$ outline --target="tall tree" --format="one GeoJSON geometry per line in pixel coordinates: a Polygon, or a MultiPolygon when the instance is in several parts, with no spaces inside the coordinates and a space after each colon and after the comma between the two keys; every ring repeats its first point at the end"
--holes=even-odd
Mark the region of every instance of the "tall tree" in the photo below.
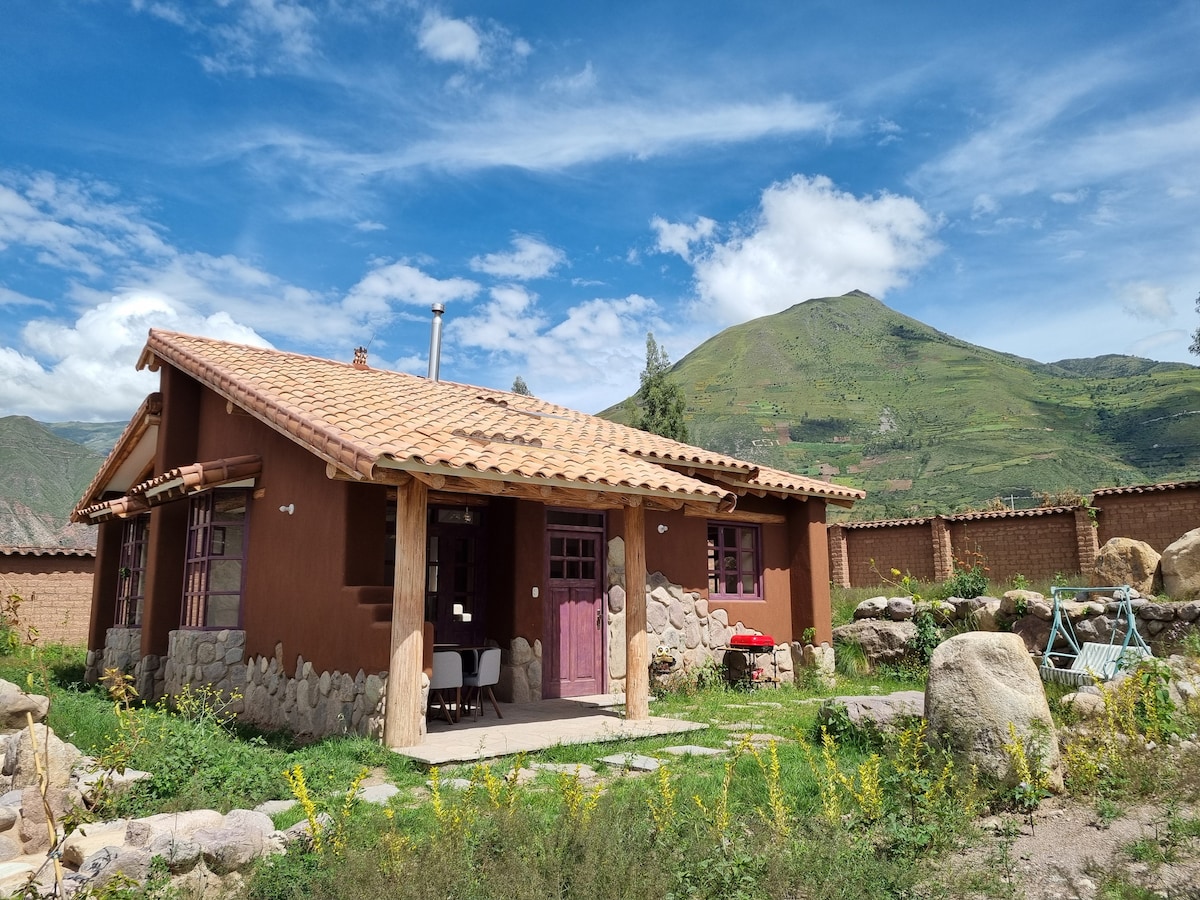
{"type": "Polygon", "coordinates": [[[525,396],[533,396],[532,392],[529,388],[521,375],[517,375],[512,385],[511,392],[517,394],[525,396]]]}
{"type": "Polygon", "coordinates": [[[646,363],[640,377],[640,387],[636,395],[637,413],[633,424],[640,429],[682,442],[689,440],[687,427],[684,418],[685,405],[681,387],[667,378],[671,365],[665,349],[658,345],[652,332],[648,332],[646,340],[646,363]]]}
{"type": "MultiPolygon", "coordinates": [[[[1192,354],[1200,356],[1200,327],[1198,327],[1193,335],[1189,350],[1192,354]]],[[[1198,296],[1196,302],[1196,309],[1199,314],[1200,312],[1200,296],[1198,296]]]]}

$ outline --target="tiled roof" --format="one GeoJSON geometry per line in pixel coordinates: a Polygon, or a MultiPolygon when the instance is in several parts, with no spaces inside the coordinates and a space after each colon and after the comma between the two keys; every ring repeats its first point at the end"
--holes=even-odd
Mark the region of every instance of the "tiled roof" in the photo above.
{"type": "Polygon", "coordinates": [[[75,522],[97,522],[114,516],[125,517],[146,511],[153,505],[210,487],[253,477],[261,473],[261,458],[256,455],[242,456],[196,463],[176,468],[155,476],[132,487],[121,497],[77,508],[72,517],[75,522]]]}
{"type": "MultiPolygon", "coordinates": [[[[735,494],[700,477],[723,472],[737,485],[753,481],[762,471],[751,463],[677,442],[530,397],[278,351],[167,332],[152,330],[138,367],[157,368],[160,360],[171,364],[345,472],[366,478],[378,477],[380,468],[529,481],[572,487],[661,494],[710,504],[733,505],[735,494]]],[[[784,473],[771,473],[767,490],[852,500],[861,498],[863,492],[784,473]]]]}
{"type": "Polygon", "coordinates": [[[819,496],[832,499],[851,502],[865,498],[865,491],[766,467],[758,467],[755,473],[748,481],[749,485],[777,492],[819,496]]]}
{"type": "Polygon", "coordinates": [[[1092,497],[1099,497],[1124,494],[1132,494],[1163,491],[1178,489],[1196,488],[1200,487],[1200,481],[1183,481],[1145,485],[1118,487],[1098,489],[1092,492],[1092,497]]]}
{"type": "Polygon", "coordinates": [[[836,526],[849,530],[872,529],[890,527],[927,525],[934,517],[925,517],[923,518],[916,518],[854,522],[835,522],[829,523],[831,527],[836,526]]]}
{"type": "Polygon", "coordinates": [[[65,556],[69,557],[92,558],[96,555],[96,549],[59,547],[4,546],[0,546],[0,555],[7,556],[62,557],[65,556]]]}
{"type": "MultiPolygon", "coordinates": [[[[98,471],[85,491],[81,503],[91,504],[95,502],[109,487],[118,473],[131,459],[150,427],[157,424],[162,410],[162,398],[160,393],[155,392],[148,395],[125,428],[115,444],[113,449],[98,471]]],[[[153,459],[153,445],[146,448],[153,459]]]]}

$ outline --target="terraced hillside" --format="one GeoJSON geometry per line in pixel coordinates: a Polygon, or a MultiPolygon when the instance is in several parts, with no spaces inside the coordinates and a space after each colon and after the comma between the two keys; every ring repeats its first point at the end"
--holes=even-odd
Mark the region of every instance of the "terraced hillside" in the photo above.
{"type": "MultiPolygon", "coordinates": [[[[894,311],[869,295],[856,291],[840,297],[813,299],[777,314],[729,328],[692,351],[673,367],[671,376],[684,390],[692,442],[773,466],[865,488],[870,494],[850,515],[858,519],[950,512],[1000,496],[1030,497],[1032,493],[1200,477],[1200,367],[1111,356],[1043,364],[967,343],[894,311]]],[[[600,413],[627,422],[630,401],[600,413]]]]}

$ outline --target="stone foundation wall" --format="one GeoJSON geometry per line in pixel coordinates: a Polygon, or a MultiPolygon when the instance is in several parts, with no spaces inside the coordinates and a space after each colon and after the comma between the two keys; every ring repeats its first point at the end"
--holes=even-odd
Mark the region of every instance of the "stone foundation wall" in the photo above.
{"type": "MultiPolygon", "coordinates": [[[[713,662],[721,666],[730,638],[737,634],[761,634],[739,621],[731,624],[724,608],[709,609],[708,601],[696,592],[688,592],[660,572],[648,575],[645,588],[647,597],[647,659],[653,658],[658,647],[669,649],[677,661],[677,666],[684,671],[713,662]]],[[[608,543],[609,562],[607,604],[609,692],[624,692],[626,671],[626,592],[624,588],[624,542],[619,536],[608,543]]],[[[792,647],[787,643],[776,646],[773,653],[758,654],[754,664],[785,682],[794,681],[795,666],[792,647]],[[770,664],[773,654],[775,665],[770,664]]]]}
{"type": "MultiPolygon", "coordinates": [[[[115,628],[107,630],[104,650],[88,652],[86,678],[94,683],[108,667],[131,673],[140,696],[151,701],[165,695],[177,696],[186,688],[209,687],[233,699],[230,707],[242,721],[265,730],[286,729],[302,737],[313,738],[350,733],[382,738],[387,672],[367,673],[361,669],[354,675],[337,671],[315,671],[311,663],[298,657],[294,676],[287,675],[280,657],[254,657],[244,662],[245,632],[233,629],[216,631],[178,630],[170,633],[167,657],[140,656],[141,629],[115,628]]],[[[527,685],[532,681],[532,661],[539,662],[536,672],[537,696],[540,697],[540,641],[536,656],[520,667],[527,685]]],[[[428,703],[428,677],[421,674],[422,710],[428,703]]]]}
{"type": "MultiPolygon", "coordinates": [[[[288,676],[277,658],[255,657],[239,668],[240,682],[236,688],[242,696],[236,707],[240,719],[266,730],[287,729],[300,736],[316,738],[334,734],[357,734],[382,739],[387,672],[368,673],[361,669],[354,676],[338,671],[315,672],[311,662],[298,658],[295,677],[288,676]]],[[[422,674],[422,709],[427,707],[429,684],[428,677],[422,674]]]]}

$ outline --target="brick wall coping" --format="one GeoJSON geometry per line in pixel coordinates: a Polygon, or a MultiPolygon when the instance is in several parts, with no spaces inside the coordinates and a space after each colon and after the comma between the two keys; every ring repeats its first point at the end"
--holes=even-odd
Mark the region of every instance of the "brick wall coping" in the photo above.
{"type": "Polygon", "coordinates": [[[1200,488],[1200,481],[1181,481],[1155,484],[1097,489],[1092,492],[1092,497],[1098,497],[1125,494],[1133,494],[1191,488],[1200,488]]]}
{"type": "Polygon", "coordinates": [[[96,554],[95,548],[42,547],[18,546],[0,546],[0,556],[71,556],[85,558],[94,558],[96,554]]]}
{"type": "Polygon", "coordinates": [[[986,519],[1021,518],[1063,513],[1085,507],[1077,506],[1057,506],[1018,510],[1004,510],[980,512],[974,512],[906,519],[880,520],[865,522],[834,522],[828,523],[846,529],[859,529],[925,525],[936,519],[951,522],[972,521],[986,519]]]}

